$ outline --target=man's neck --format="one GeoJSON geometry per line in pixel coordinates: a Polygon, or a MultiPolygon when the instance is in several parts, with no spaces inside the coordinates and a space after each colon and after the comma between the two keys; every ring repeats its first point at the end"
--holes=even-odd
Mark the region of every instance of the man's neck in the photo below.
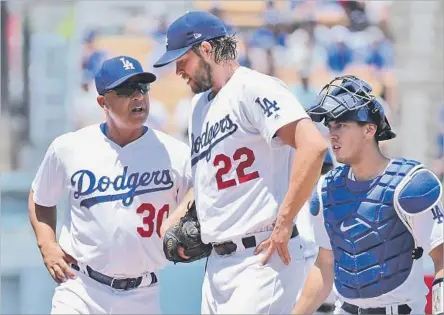
{"type": "Polygon", "coordinates": [[[123,147],[134,141],[139,138],[143,135],[144,126],[137,128],[118,128],[114,123],[107,122],[105,131],[107,137],[115,143],[122,147],[123,147]]]}
{"type": "Polygon", "coordinates": [[[370,180],[382,174],[391,160],[385,156],[378,150],[373,150],[375,151],[368,154],[363,154],[360,160],[356,163],[351,164],[351,169],[355,179],[358,181],[370,180]]]}
{"type": "Polygon", "coordinates": [[[233,75],[236,70],[240,66],[237,62],[233,61],[227,61],[225,62],[221,62],[221,64],[220,65],[216,65],[212,70],[213,85],[211,89],[211,98],[215,98],[214,97],[230,79],[233,75]]]}

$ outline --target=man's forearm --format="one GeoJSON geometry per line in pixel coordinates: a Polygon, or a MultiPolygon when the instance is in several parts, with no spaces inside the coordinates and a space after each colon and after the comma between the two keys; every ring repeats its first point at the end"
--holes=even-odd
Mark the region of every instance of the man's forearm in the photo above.
{"type": "Polygon", "coordinates": [[[293,314],[313,314],[322,304],[328,297],[331,291],[333,283],[333,269],[329,270],[325,269],[323,273],[321,268],[314,264],[311,269],[308,276],[300,296],[293,310],[293,314]]]}
{"type": "Polygon", "coordinates": [[[188,210],[188,204],[193,201],[194,197],[193,189],[191,188],[186,195],[182,201],[172,214],[168,217],[168,219],[163,222],[161,228],[161,237],[165,234],[169,227],[173,226],[176,223],[185,215],[188,210]]]}
{"type": "Polygon", "coordinates": [[[429,254],[434,264],[435,274],[435,278],[440,278],[444,277],[444,257],[443,259],[444,251],[444,244],[439,244],[441,245],[436,246],[429,254]]]}
{"type": "Polygon", "coordinates": [[[320,175],[323,162],[327,149],[321,146],[318,149],[314,148],[303,148],[297,151],[293,162],[289,186],[279,214],[283,220],[288,221],[286,222],[292,221],[307,200],[310,196],[316,183],[318,180],[320,175]]]}
{"type": "Polygon", "coordinates": [[[32,191],[29,196],[28,204],[29,210],[29,216],[32,227],[36,236],[38,246],[40,248],[49,242],[56,242],[56,234],[57,212],[56,207],[45,207],[35,204],[32,191]]]}

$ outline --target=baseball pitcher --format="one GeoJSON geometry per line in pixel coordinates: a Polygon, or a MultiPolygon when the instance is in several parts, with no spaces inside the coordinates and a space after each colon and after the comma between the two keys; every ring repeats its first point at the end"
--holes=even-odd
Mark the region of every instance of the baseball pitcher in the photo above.
{"type": "Polygon", "coordinates": [[[194,11],[185,13],[168,27],[166,52],[154,66],[159,67],[175,61],[177,74],[182,77],[196,95],[192,100],[189,126],[191,163],[196,209],[203,243],[212,245],[213,249],[208,259],[202,292],[202,314],[261,314],[290,314],[298,291],[302,283],[304,264],[304,251],[294,219],[307,199],[319,176],[324,156],[327,150],[327,143],[298,101],[280,80],[240,66],[236,61],[236,39],[228,33],[223,22],[207,12],[194,11]],[[296,158],[291,159],[291,149],[296,147],[296,158]]]}

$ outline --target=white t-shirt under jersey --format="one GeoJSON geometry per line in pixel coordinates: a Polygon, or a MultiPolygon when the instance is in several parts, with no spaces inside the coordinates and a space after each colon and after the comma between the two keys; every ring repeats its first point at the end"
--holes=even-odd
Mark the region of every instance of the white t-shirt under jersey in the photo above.
{"type": "Polygon", "coordinates": [[[275,135],[280,128],[289,123],[308,117],[303,107],[282,81],[244,67],[239,67],[227,83],[212,100],[208,100],[209,91],[197,95],[193,98],[189,132],[191,148],[191,162],[195,199],[204,242],[220,242],[251,233],[270,225],[276,217],[288,187],[289,174],[291,170],[291,147],[287,146],[275,135]]]}
{"type": "Polygon", "coordinates": [[[56,138],[49,147],[32,184],[35,203],[48,207],[56,205],[64,193],[68,191],[70,207],[67,218],[62,227],[59,242],[62,248],[80,262],[109,276],[124,277],[135,277],[150,271],[156,271],[167,263],[162,248],[162,241],[158,234],[162,222],[178,205],[191,186],[191,178],[188,170],[189,150],[187,145],[159,131],[148,129],[143,136],[123,147],[116,144],[105,136],[99,125],[93,125],[56,138]]]}

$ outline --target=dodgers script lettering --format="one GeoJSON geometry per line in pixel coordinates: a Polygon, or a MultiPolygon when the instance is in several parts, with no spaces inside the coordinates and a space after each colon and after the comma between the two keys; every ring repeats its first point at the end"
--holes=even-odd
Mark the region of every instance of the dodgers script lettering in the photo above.
{"type": "Polygon", "coordinates": [[[94,205],[101,203],[118,200],[122,200],[123,205],[128,206],[132,204],[135,196],[158,191],[172,189],[173,183],[169,170],[158,170],[151,172],[138,173],[138,172],[127,174],[128,170],[128,166],[125,166],[122,174],[113,179],[107,176],[103,176],[97,179],[96,175],[91,170],[80,170],[74,173],[71,178],[71,184],[74,189],[74,198],[78,199],[82,197],[88,196],[96,192],[107,192],[111,187],[114,192],[126,191],[122,193],[96,196],[83,199],[79,205],[89,208],[94,205]],[[145,189],[136,189],[140,187],[145,189]]]}
{"type": "Polygon", "coordinates": [[[231,119],[228,113],[224,118],[210,126],[208,121],[205,127],[205,131],[201,135],[197,136],[192,133],[191,136],[191,152],[192,158],[191,165],[193,166],[200,160],[204,158],[209,162],[211,158],[211,151],[215,145],[224,139],[231,135],[237,131],[238,127],[231,119]]]}

